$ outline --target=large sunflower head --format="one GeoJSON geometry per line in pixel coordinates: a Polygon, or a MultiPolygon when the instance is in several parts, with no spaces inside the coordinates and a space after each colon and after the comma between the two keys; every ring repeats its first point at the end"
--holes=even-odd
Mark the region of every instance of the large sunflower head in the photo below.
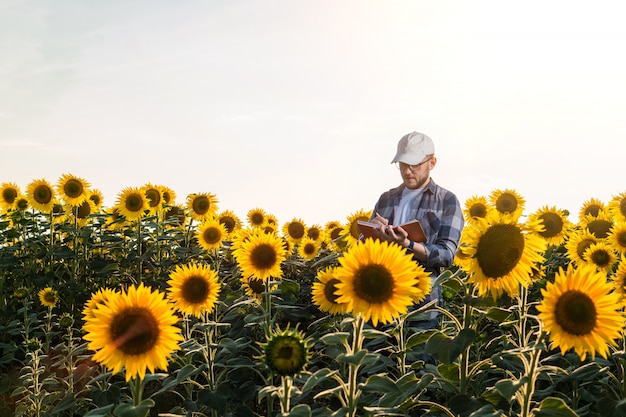
{"type": "Polygon", "coordinates": [[[286,256],[285,249],[283,245],[282,239],[274,234],[267,234],[260,230],[255,229],[233,250],[233,254],[241,270],[244,277],[248,277],[252,276],[257,278],[264,279],[271,277],[278,278],[282,276],[281,264],[285,260],[286,256]]]}
{"type": "Polygon", "coordinates": [[[297,218],[293,218],[293,219],[285,223],[282,230],[285,237],[289,240],[296,246],[306,235],[307,228],[305,224],[301,219],[297,218]]]}
{"type": "Polygon", "coordinates": [[[337,267],[332,266],[318,271],[316,276],[317,280],[313,283],[311,291],[312,301],[322,311],[332,314],[343,315],[346,311],[347,304],[337,302],[338,297],[335,293],[337,288],[336,286],[340,281],[335,276],[337,267]]]}
{"type": "Polygon", "coordinates": [[[544,239],[536,233],[543,227],[537,222],[518,223],[517,218],[512,215],[504,215],[495,210],[483,219],[478,219],[473,223],[468,225],[464,231],[463,254],[469,258],[462,261],[462,267],[468,274],[468,282],[474,284],[482,297],[489,294],[495,299],[499,298],[504,291],[511,296],[519,294],[520,286],[527,287],[532,283],[533,267],[544,260],[543,254],[547,245],[544,239]]]}
{"type": "Polygon", "coordinates": [[[95,351],[93,359],[110,369],[114,374],[120,372],[124,367],[126,382],[135,377],[143,379],[147,370],[154,374],[155,369],[167,370],[168,362],[172,352],[179,349],[178,343],[183,340],[180,329],[175,326],[178,320],[177,316],[161,292],[152,290],[141,284],[118,293],[111,294],[107,301],[92,310],[93,317],[86,316],[84,326],[85,334],[84,339],[88,341],[88,348],[95,351]]]}
{"type": "Polygon", "coordinates": [[[622,221],[615,223],[609,232],[606,240],[618,253],[622,254],[626,254],[626,221],[622,221]]]}
{"type": "Polygon", "coordinates": [[[342,232],[346,237],[346,247],[350,248],[349,247],[357,241],[359,240],[361,233],[358,225],[358,221],[368,221],[371,216],[371,211],[359,210],[347,216],[347,221],[343,228],[342,232]]]}
{"type": "Polygon", "coordinates": [[[599,239],[603,239],[607,237],[614,223],[611,217],[604,211],[600,211],[596,216],[586,215],[579,223],[580,227],[585,228],[591,233],[599,239]]]}
{"type": "Polygon", "coordinates": [[[20,188],[14,183],[7,182],[3,182],[0,186],[0,208],[3,208],[5,210],[11,210],[15,208],[16,199],[21,193],[20,188]]]}
{"type": "Polygon", "coordinates": [[[297,246],[298,253],[300,257],[306,260],[311,260],[315,258],[318,254],[320,250],[321,246],[320,242],[311,238],[307,236],[307,237],[303,238],[297,246]]]}
{"type": "Polygon", "coordinates": [[[163,192],[161,187],[149,183],[141,187],[146,197],[147,201],[147,209],[150,214],[155,214],[161,211],[162,208],[165,203],[164,202],[163,192]]]}
{"type": "Polygon", "coordinates": [[[559,347],[562,354],[573,348],[583,361],[589,353],[593,359],[597,353],[606,359],[609,352],[609,345],[617,345],[616,340],[621,337],[622,329],[624,325],[624,318],[618,293],[612,291],[613,285],[607,281],[605,273],[597,271],[593,266],[583,265],[575,267],[571,264],[565,272],[561,267],[555,276],[554,283],[547,283],[546,288],[541,290],[543,299],[537,308],[541,322],[554,348],[559,347]]]}
{"type": "Polygon", "coordinates": [[[567,254],[570,260],[578,264],[587,262],[584,258],[585,251],[593,244],[598,243],[600,240],[586,229],[580,229],[578,230],[572,231],[568,234],[568,238],[565,246],[567,254]]]}
{"type": "Polygon", "coordinates": [[[626,192],[624,192],[619,194],[612,197],[607,206],[607,210],[614,220],[622,222],[626,222],[626,192]]]}
{"type": "Polygon", "coordinates": [[[256,227],[260,227],[265,224],[267,215],[266,211],[261,208],[253,208],[248,211],[246,217],[249,226],[254,228],[256,227]]]}
{"type": "Polygon", "coordinates": [[[226,238],[227,234],[226,230],[222,223],[216,218],[211,218],[206,220],[199,225],[195,235],[200,246],[206,250],[209,251],[220,248],[224,239],[226,238]]]}
{"type": "Polygon", "coordinates": [[[263,362],[272,372],[278,375],[294,377],[302,372],[309,361],[309,342],[299,330],[286,328],[285,330],[275,330],[270,336],[267,342],[262,344],[263,352],[263,362]]]}
{"type": "Polygon", "coordinates": [[[464,216],[467,223],[471,223],[475,218],[482,218],[486,217],[488,212],[493,209],[485,196],[472,196],[465,201],[465,205],[463,211],[464,216]]]}
{"type": "Polygon", "coordinates": [[[187,207],[192,218],[199,221],[203,221],[211,217],[216,214],[218,209],[217,205],[218,201],[217,197],[211,193],[194,193],[187,196],[187,207]]]}
{"type": "Polygon", "coordinates": [[[43,306],[48,307],[55,307],[59,300],[58,292],[50,287],[46,287],[38,292],[38,296],[40,301],[43,306]]]}
{"type": "Polygon", "coordinates": [[[379,323],[390,323],[393,319],[407,312],[409,306],[424,299],[430,291],[430,277],[420,265],[413,261],[399,245],[369,238],[364,241],[356,241],[339,259],[341,266],[336,269],[335,276],[339,281],[336,285],[337,303],[346,303],[346,311],[360,316],[375,326],[379,323]]]}
{"type": "Polygon", "coordinates": [[[141,219],[142,217],[148,209],[148,201],[144,191],[138,187],[128,187],[123,189],[121,193],[119,193],[115,206],[121,215],[125,217],[129,221],[135,221],[141,219]]]}
{"type": "Polygon", "coordinates": [[[525,207],[525,199],[513,189],[505,189],[503,190],[497,189],[490,194],[489,199],[492,206],[501,214],[508,214],[517,220],[523,212],[525,207]]]}
{"type": "Polygon", "coordinates": [[[242,227],[242,224],[240,219],[233,211],[229,210],[224,210],[217,216],[218,220],[224,227],[228,238],[230,238],[234,233],[234,232],[242,227]]]}
{"type": "Polygon", "coordinates": [[[69,174],[63,174],[56,183],[57,192],[61,200],[67,205],[76,206],[88,198],[89,194],[90,184],[82,178],[69,174]]]}
{"type": "Polygon", "coordinates": [[[529,216],[529,221],[535,222],[538,221],[543,226],[543,230],[537,232],[541,237],[545,239],[548,245],[559,246],[564,243],[569,231],[574,225],[567,219],[567,214],[564,210],[560,210],[555,207],[543,206],[529,216]]]}
{"type": "Polygon", "coordinates": [[[613,248],[608,244],[604,242],[598,242],[590,245],[585,251],[582,258],[589,264],[594,266],[598,270],[607,273],[611,272],[613,266],[618,259],[617,254],[613,248]]]}
{"type": "Polygon", "coordinates": [[[584,202],[581,207],[579,211],[579,220],[581,221],[585,220],[588,216],[591,217],[597,217],[601,213],[606,211],[606,205],[600,200],[595,198],[591,198],[584,202]]]}
{"type": "Polygon", "coordinates": [[[177,265],[174,271],[169,274],[169,298],[173,303],[175,309],[185,314],[201,317],[203,313],[210,312],[215,308],[221,288],[217,272],[213,270],[210,266],[196,263],[191,263],[186,265],[177,265]]]}
{"type": "Polygon", "coordinates": [[[39,179],[31,182],[27,187],[26,193],[30,204],[33,208],[43,213],[51,213],[56,202],[54,187],[45,179],[39,179]]]}

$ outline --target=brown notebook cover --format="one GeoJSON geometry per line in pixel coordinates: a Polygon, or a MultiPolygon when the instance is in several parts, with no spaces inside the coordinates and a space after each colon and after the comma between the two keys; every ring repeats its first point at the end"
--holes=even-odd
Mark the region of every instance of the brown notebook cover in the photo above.
{"type": "MultiPolygon", "coordinates": [[[[418,220],[414,220],[395,227],[402,227],[408,234],[408,238],[415,242],[426,242],[426,236],[420,222],[418,220]]],[[[381,226],[378,223],[374,223],[365,221],[358,220],[357,223],[360,231],[366,239],[367,237],[377,238],[373,231],[381,226]]]]}

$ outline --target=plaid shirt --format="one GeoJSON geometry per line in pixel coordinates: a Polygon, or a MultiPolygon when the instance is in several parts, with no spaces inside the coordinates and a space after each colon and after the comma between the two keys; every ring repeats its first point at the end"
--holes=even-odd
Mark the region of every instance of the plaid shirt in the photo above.
{"type": "MultiPolygon", "coordinates": [[[[423,265],[428,272],[438,274],[442,268],[447,268],[452,264],[461,236],[461,232],[464,226],[464,218],[459,201],[455,194],[437,185],[432,178],[424,189],[421,198],[412,205],[410,219],[420,220],[428,240],[424,244],[427,255],[427,260],[423,265]]],[[[372,218],[378,213],[389,220],[390,224],[394,224],[394,218],[405,186],[401,185],[386,192],[381,195],[372,212],[372,218]]]]}

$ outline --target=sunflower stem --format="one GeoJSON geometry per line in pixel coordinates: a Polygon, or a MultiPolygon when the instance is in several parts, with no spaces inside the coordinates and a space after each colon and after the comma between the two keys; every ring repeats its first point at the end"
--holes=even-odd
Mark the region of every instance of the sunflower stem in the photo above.
{"type": "Polygon", "coordinates": [[[139,259],[138,266],[139,269],[138,274],[138,284],[142,282],[143,265],[142,256],[142,237],[141,216],[137,221],[137,255],[139,259]]]}
{"type": "Polygon", "coordinates": [[[130,383],[133,395],[133,404],[136,408],[142,401],[143,392],[144,386],[144,379],[136,376],[131,379],[130,383]]]}
{"type": "MultiPolygon", "coordinates": [[[[348,390],[347,394],[348,416],[353,417],[357,416],[358,406],[358,399],[360,395],[360,391],[358,388],[358,373],[361,366],[359,363],[350,362],[348,370],[349,371],[347,388],[348,390]]],[[[357,314],[353,322],[353,330],[351,350],[348,354],[353,355],[362,349],[363,341],[363,333],[364,321],[361,314],[357,314]]]]}
{"type": "Polygon", "coordinates": [[[538,331],[538,336],[532,351],[531,354],[531,359],[526,370],[526,376],[528,377],[525,390],[523,396],[522,412],[521,417],[528,417],[532,416],[532,399],[535,389],[535,384],[538,374],[538,367],[540,355],[542,351],[540,346],[545,335],[541,328],[538,331]]]}
{"type": "Polygon", "coordinates": [[[290,397],[291,389],[293,381],[290,376],[281,376],[282,388],[283,393],[281,399],[281,413],[287,415],[290,411],[290,397]]]}

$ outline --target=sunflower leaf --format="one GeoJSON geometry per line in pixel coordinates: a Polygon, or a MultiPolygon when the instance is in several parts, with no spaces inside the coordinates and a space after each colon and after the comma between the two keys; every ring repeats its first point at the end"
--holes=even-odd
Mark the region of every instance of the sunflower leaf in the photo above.
{"type": "Polygon", "coordinates": [[[135,406],[134,404],[122,404],[115,408],[113,415],[117,417],[148,417],[150,410],[155,404],[154,400],[150,399],[145,399],[135,406]]]}
{"type": "Polygon", "coordinates": [[[305,383],[302,388],[302,392],[308,392],[312,390],[315,386],[324,382],[335,373],[338,371],[332,371],[327,368],[323,368],[310,375],[307,379],[305,383]]]}
{"type": "Polygon", "coordinates": [[[350,333],[346,332],[334,332],[336,333],[327,334],[321,337],[320,340],[327,345],[337,345],[346,343],[349,337],[350,337],[350,333]]]}
{"type": "Polygon", "coordinates": [[[507,402],[510,402],[516,393],[523,385],[527,383],[527,377],[525,376],[518,380],[507,379],[496,382],[495,389],[505,398],[507,402]]]}
{"type": "Polygon", "coordinates": [[[288,417],[310,417],[311,415],[311,409],[308,405],[304,404],[300,404],[291,409],[291,410],[287,416],[288,417]]]}
{"type": "Polygon", "coordinates": [[[576,417],[579,415],[571,409],[561,398],[549,397],[541,401],[539,408],[539,410],[534,414],[538,417],[576,417]]]}

